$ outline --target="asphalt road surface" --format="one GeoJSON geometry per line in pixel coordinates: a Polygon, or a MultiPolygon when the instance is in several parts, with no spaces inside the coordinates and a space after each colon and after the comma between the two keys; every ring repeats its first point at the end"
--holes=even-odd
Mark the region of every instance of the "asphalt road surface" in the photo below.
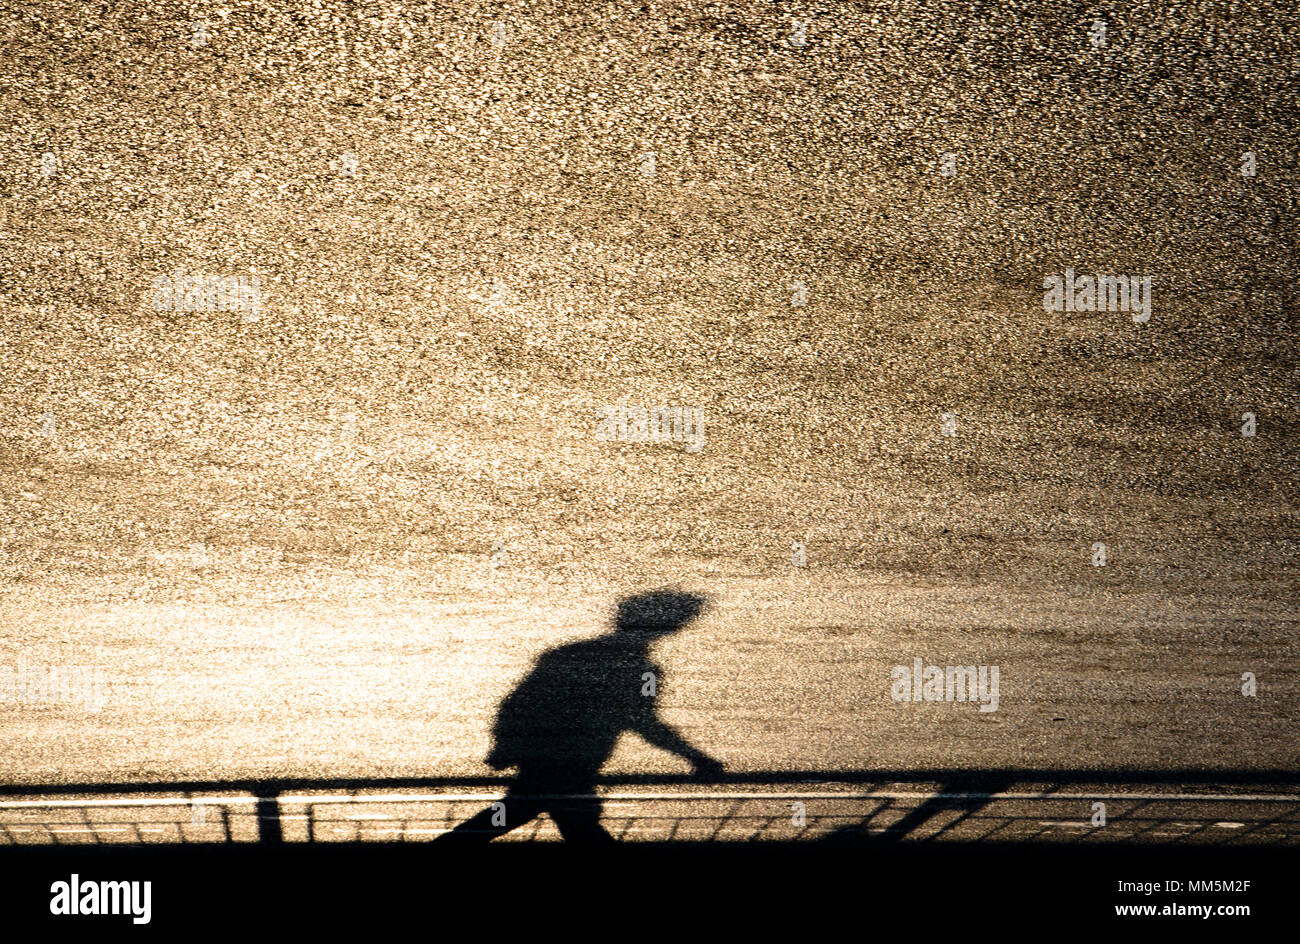
{"type": "MultiPolygon", "coordinates": [[[[661,716],[730,770],[1293,770],[1300,764],[1295,243],[1294,13],[1266,3],[1246,19],[1132,9],[1096,44],[1089,15],[1018,10],[930,21],[912,4],[876,17],[824,5],[804,25],[745,6],[588,12],[497,6],[352,14],[340,8],[228,3],[197,40],[190,20],[128,3],[99,14],[56,3],[5,11],[0,153],[0,783],[50,784],[484,775],[495,708],[544,650],[605,632],[621,596],[664,586],[709,593],[714,608],[657,649],[661,716]],[[1153,277],[1150,312],[1046,310],[1043,279],[1067,270],[1153,277]],[[258,278],[258,310],[157,311],[153,281],[181,268],[192,276],[258,278]],[[998,703],[896,699],[894,668],[996,666],[998,703]],[[617,404],[695,410],[700,439],[602,439],[598,417],[617,404]]],[[[688,772],[685,762],[627,736],[606,767],[613,773],[688,772]]]]}

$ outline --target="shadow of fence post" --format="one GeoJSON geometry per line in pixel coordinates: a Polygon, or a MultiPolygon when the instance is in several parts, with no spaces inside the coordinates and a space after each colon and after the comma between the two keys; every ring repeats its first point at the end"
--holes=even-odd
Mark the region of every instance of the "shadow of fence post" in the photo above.
{"type": "Polygon", "coordinates": [[[283,837],[278,796],[278,789],[258,790],[255,794],[257,799],[256,808],[258,827],[258,844],[276,845],[283,843],[283,837]]]}

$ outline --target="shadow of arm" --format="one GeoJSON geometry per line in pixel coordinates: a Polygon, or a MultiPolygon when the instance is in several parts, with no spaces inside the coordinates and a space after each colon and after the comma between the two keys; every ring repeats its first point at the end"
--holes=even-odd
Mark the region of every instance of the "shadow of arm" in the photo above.
{"type": "Polygon", "coordinates": [[[721,774],[724,768],[722,764],[703,751],[690,744],[675,728],[654,716],[650,716],[640,723],[636,730],[648,743],[681,757],[691,763],[697,774],[721,774]]]}

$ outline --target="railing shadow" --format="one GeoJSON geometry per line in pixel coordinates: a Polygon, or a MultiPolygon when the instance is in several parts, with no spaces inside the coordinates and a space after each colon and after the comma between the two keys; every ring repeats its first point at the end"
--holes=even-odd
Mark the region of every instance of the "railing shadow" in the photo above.
{"type": "MultiPolygon", "coordinates": [[[[619,837],[627,837],[637,823],[672,821],[654,834],[662,841],[742,841],[776,837],[793,841],[809,838],[810,830],[791,830],[775,805],[840,804],[816,838],[830,842],[1004,841],[1010,826],[1017,842],[1032,842],[1053,827],[1075,827],[1068,841],[1085,841],[1099,834],[1086,821],[1058,823],[1049,811],[1066,807],[1076,816],[1079,802],[1102,795],[1129,827],[1127,842],[1167,842],[1231,844],[1300,835],[1300,772],[1280,769],[1082,769],[1000,768],[976,771],[876,769],[749,771],[703,777],[668,774],[616,774],[599,777],[595,788],[628,812],[608,814],[608,822],[625,822],[619,837]],[[1033,835],[1015,828],[1042,823],[1033,835]],[[1007,810],[980,818],[993,804],[1007,810]]],[[[457,826],[452,805],[481,803],[507,791],[514,778],[502,775],[435,777],[238,779],[234,780],[0,785],[0,808],[24,814],[26,822],[39,824],[42,811],[59,810],[78,819],[57,819],[60,829],[96,843],[105,842],[89,810],[114,809],[118,833],[142,840],[140,824],[129,819],[132,809],[219,808],[223,842],[256,842],[267,846],[329,840],[328,827],[348,823],[360,840],[364,817],[320,819],[318,807],[351,810],[361,805],[442,803],[444,818],[415,817],[435,829],[413,830],[401,818],[369,813],[369,818],[403,823],[387,837],[405,842],[418,832],[445,832],[457,826]],[[249,828],[237,836],[231,825],[230,809],[243,809],[249,828]]],[[[17,825],[0,821],[0,837],[9,845],[20,845],[17,825]]],[[[558,797],[565,802],[592,803],[595,794],[558,797]]],[[[60,843],[59,830],[47,825],[47,842],[60,843]]],[[[176,824],[175,817],[145,822],[176,824]]],[[[179,825],[175,835],[188,841],[179,825]]]]}

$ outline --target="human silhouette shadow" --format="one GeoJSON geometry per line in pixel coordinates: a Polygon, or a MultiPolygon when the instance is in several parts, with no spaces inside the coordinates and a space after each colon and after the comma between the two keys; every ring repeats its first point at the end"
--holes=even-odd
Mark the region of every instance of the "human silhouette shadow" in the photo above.
{"type": "Polygon", "coordinates": [[[689,743],[677,730],[658,717],[654,701],[664,673],[649,657],[649,647],[658,639],[677,632],[706,609],[707,597],[662,589],[621,599],[612,631],[600,637],[555,648],[540,656],[532,670],[500,704],[493,731],[494,745],[486,761],[496,769],[518,768],[517,776],[502,802],[488,807],[437,840],[487,842],[548,812],[565,840],[593,843],[615,841],[600,823],[601,803],[595,792],[596,778],[624,732],[634,732],[651,744],[687,759],[700,777],[722,775],[720,763],[689,743]]]}

